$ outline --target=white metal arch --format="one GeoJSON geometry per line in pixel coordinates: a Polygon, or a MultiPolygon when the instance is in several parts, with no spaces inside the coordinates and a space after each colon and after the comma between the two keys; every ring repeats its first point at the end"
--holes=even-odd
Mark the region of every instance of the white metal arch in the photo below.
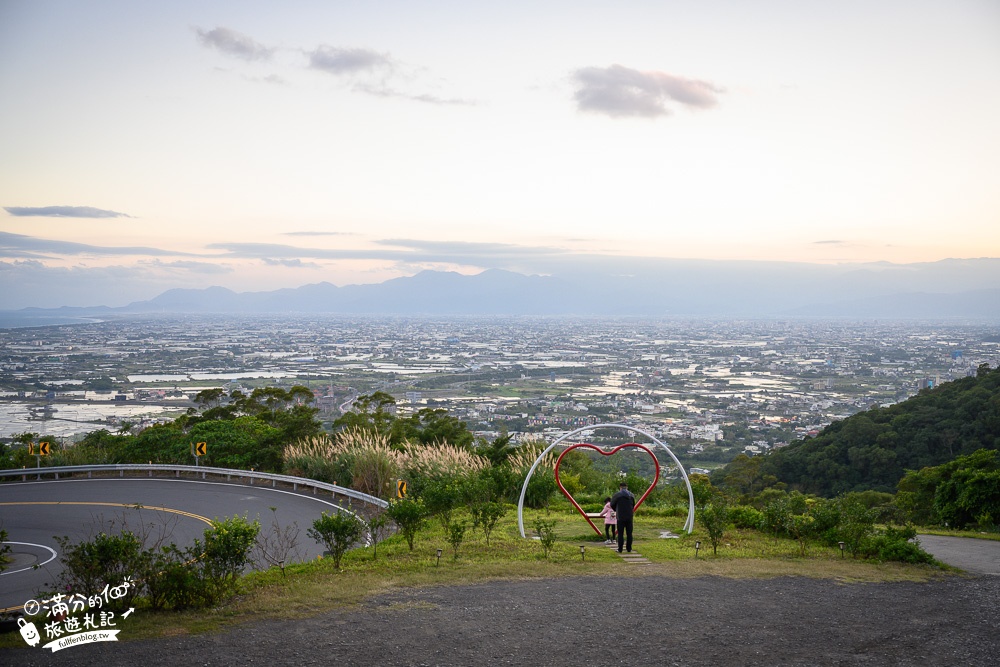
{"type": "Polygon", "coordinates": [[[521,537],[526,538],[523,522],[523,506],[527,488],[531,477],[541,461],[549,452],[568,438],[583,432],[600,428],[616,428],[637,433],[648,437],[657,445],[664,449],[677,465],[682,475],[687,488],[689,499],[689,510],[687,519],[683,527],[689,534],[693,532],[695,511],[693,491],[685,469],[669,447],[652,435],[638,428],[622,424],[598,424],[591,426],[583,427],[565,434],[557,439],[539,455],[527,473],[521,492],[518,505],[518,524],[521,537]]]}

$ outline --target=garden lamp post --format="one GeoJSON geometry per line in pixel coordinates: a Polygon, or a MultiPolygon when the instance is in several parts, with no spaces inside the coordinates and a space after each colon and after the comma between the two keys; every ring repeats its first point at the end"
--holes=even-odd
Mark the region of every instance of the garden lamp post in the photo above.
{"type": "Polygon", "coordinates": [[[442,555],[442,549],[441,550],[440,548],[436,550],[437,564],[438,567],[440,563],[440,559],[442,555]]]}
{"type": "Polygon", "coordinates": [[[843,559],[844,558],[845,542],[839,540],[838,544],[841,552],[842,558],[843,559]]]}
{"type": "Polygon", "coordinates": [[[700,540],[699,540],[695,542],[696,555],[696,559],[698,556],[701,544],[700,540]]]}
{"type": "Polygon", "coordinates": [[[581,557],[582,561],[585,561],[585,549],[586,549],[585,545],[581,545],[580,548],[581,557]]]}

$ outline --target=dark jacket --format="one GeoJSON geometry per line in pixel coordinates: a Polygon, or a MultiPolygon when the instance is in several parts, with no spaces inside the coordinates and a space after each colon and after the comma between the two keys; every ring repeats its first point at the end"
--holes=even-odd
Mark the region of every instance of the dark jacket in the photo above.
{"type": "Polygon", "coordinates": [[[621,489],[612,498],[610,503],[612,508],[617,514],[617,518],[619,523],[632,520],[636,501],[634,496],[628,489],[621,489]]]}

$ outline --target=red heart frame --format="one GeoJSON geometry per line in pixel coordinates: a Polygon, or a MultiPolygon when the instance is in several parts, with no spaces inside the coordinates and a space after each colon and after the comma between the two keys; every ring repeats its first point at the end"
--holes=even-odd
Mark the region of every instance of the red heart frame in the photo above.
{"type": "Polygon", "coordinates": [[[578,443],[570,446],[562,452],[556,462],[554,471],[555,479],[560,490],[591,526],[598,535],[603,535],[602,530],[597,527],[572,496],[562,485],[559,473],[560,464],[564,456],[573,449],[582,448],[589,448],[605,456],[610,456],[625,448],[635,448],[643,450],[653,458],[655,474],[653,482],[633,507],[636,511],[646,498],[656,486],[659,478],[659,463],[654,453],[647,446],[637,443],[626,443],[618,446],[608,452],[590,443],[578,443]]]}

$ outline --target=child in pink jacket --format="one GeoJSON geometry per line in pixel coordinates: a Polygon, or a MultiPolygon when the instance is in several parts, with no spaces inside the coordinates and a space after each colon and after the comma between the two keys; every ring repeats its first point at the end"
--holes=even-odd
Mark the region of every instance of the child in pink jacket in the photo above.
{"type": "Polygon", "coordinates": [[[605,506],[599,515],[604,517],[606,544],[615,543],[617,524],[616,513],[611,507],[610,502],[610,496],[605,499],[605,506]]]}

